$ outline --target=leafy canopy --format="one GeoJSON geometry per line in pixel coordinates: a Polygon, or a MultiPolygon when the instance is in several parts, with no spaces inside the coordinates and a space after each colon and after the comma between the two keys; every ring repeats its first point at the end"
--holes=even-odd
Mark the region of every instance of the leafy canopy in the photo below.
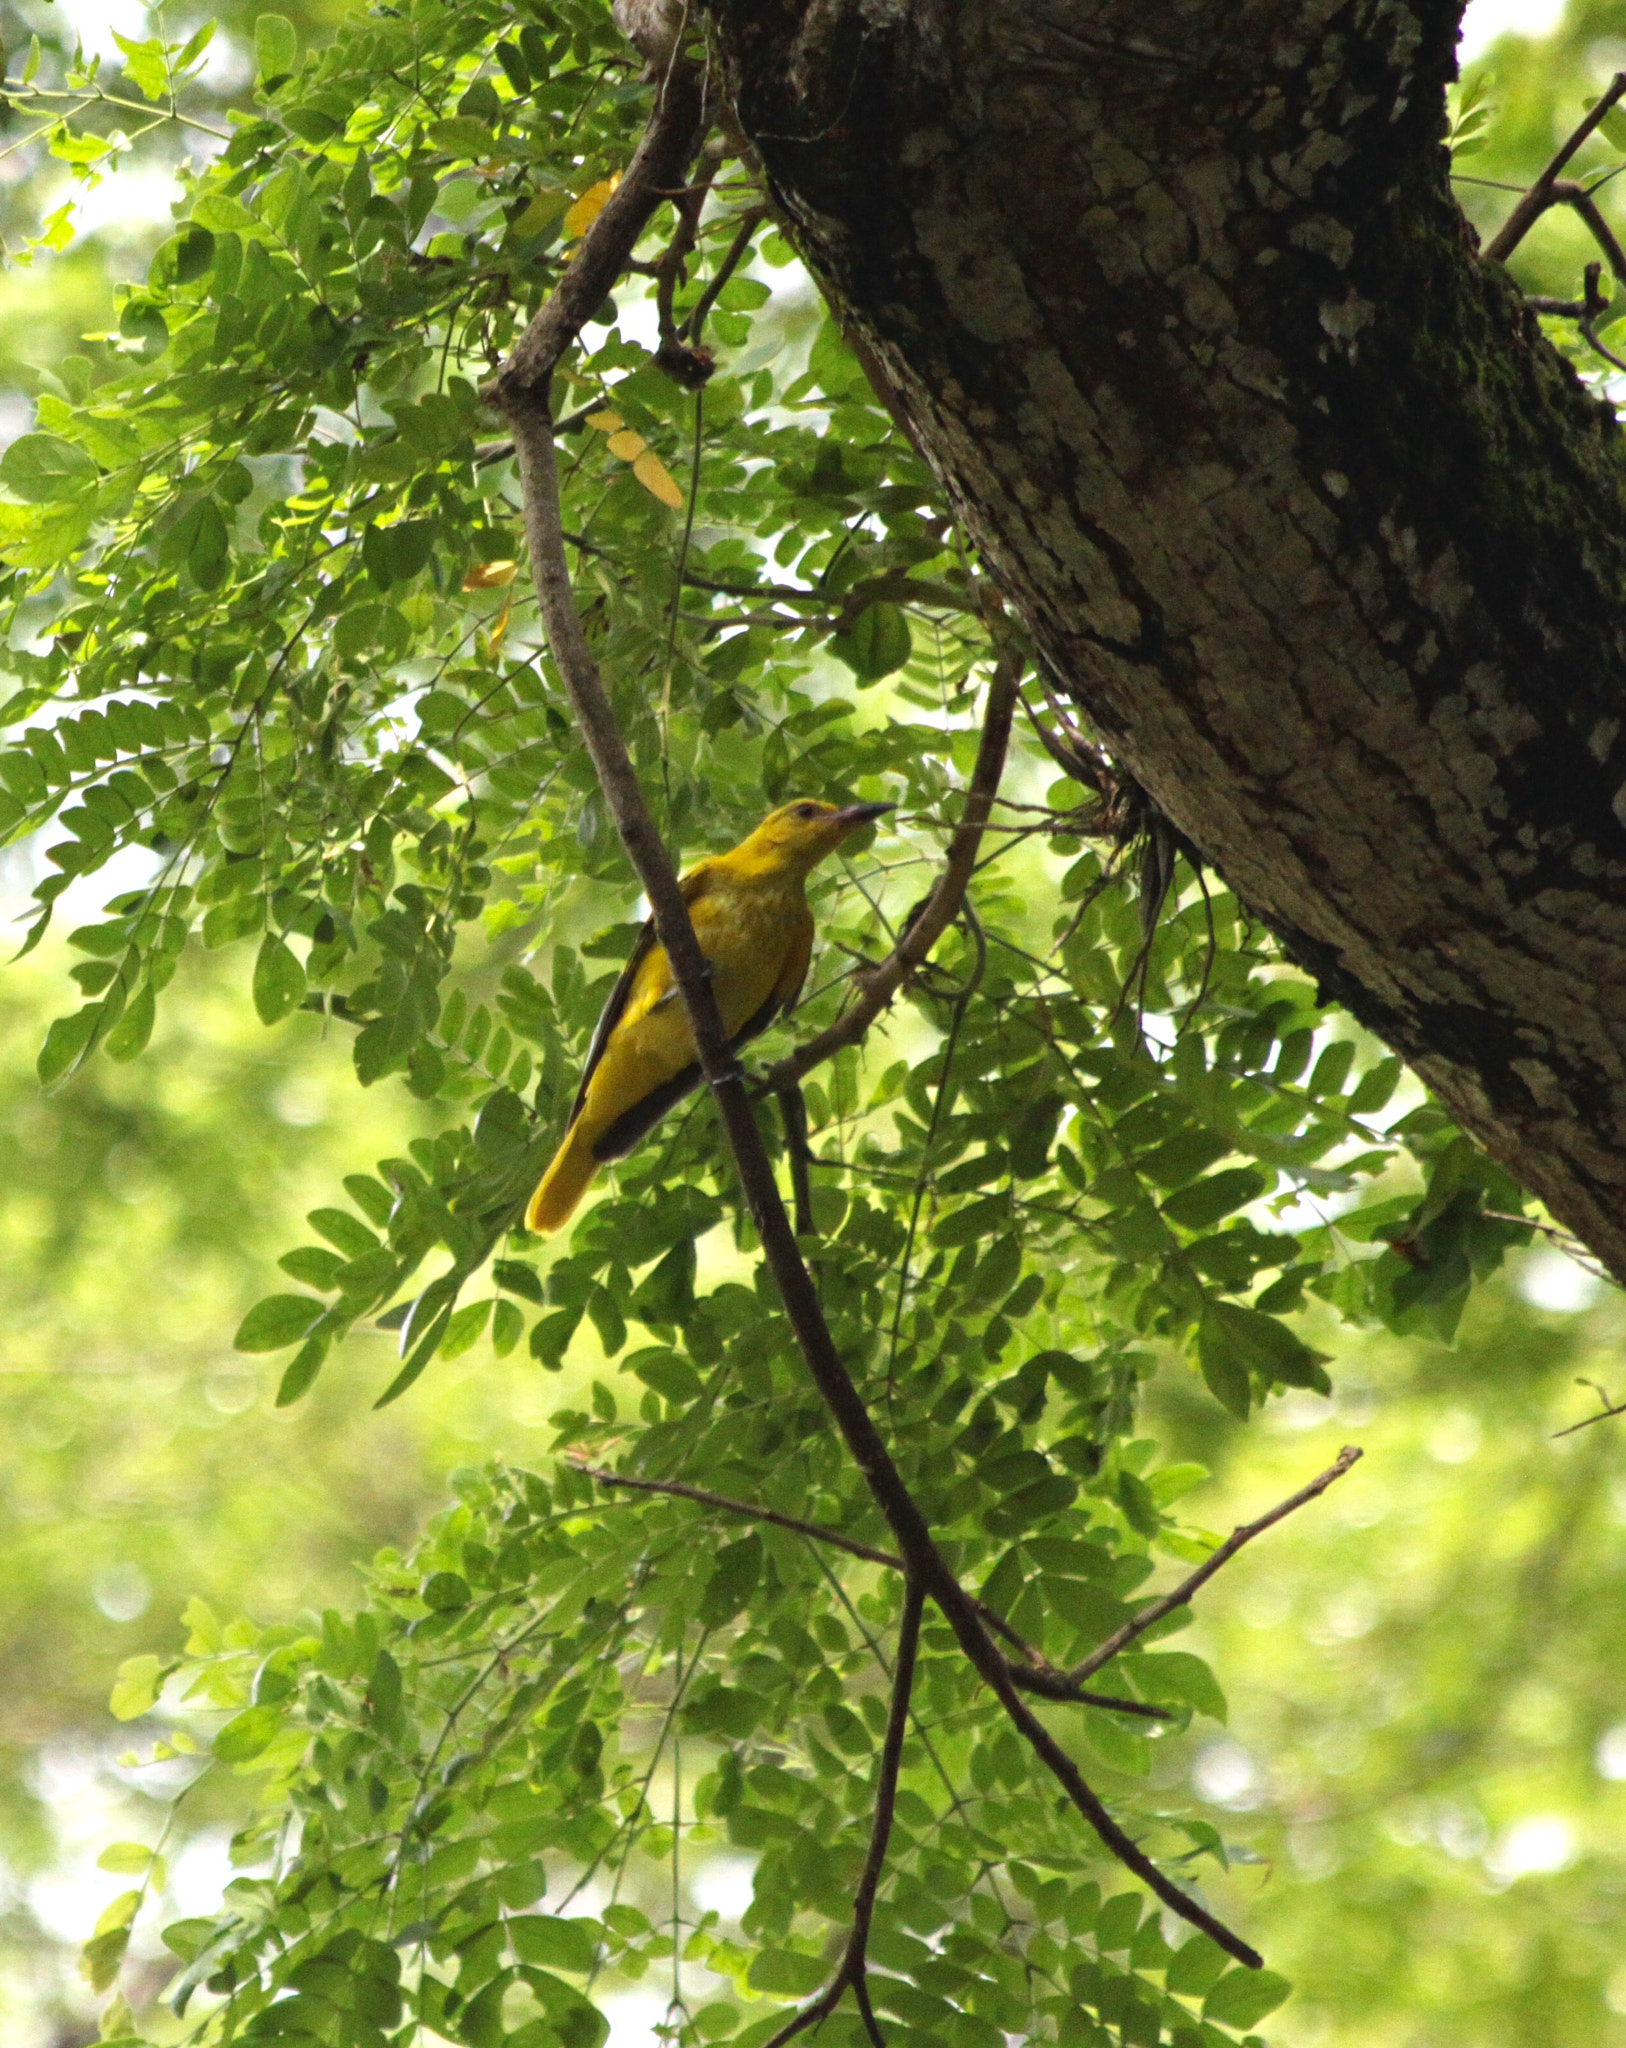
{"type": "MultiPolygon", "coordinates": [[[[902,1590],[895,1572],[747,1513],[594,1478],[675,1479],[878,1546],[886,1531],[805,1380],[703,1101],[670,1117],[559,1244],[520,1233],[517,1209],[560,1129],[593,1020],[633,933],[630,877],[528,605],[512,452],[479,393],[628,163],[651,91],[598,5],[415,1],[360,17],[303,61],[290,24],[260,16],[256,108],[187,184],[175,232],[0,460],[0,551],[12,624],[0,829],[49,838],[28,944],[117,857],[122,888],[70,936],[80,1000],[47,1034],[40,1079],[139,1054],[186,949],[253,949],[253,1002],[268,1027],[315,1008],[352,1036],[357,1083],[398,1082],[442,1117],[440,1133],[345,1179],[237,1335],[244,1351],[287,1354],[280,1399],[297,1401],[360,1322],[398,1329],[401,1362],[381,1401],[472,1346],[599,1362],[586,1407],[559,1410],[551,1471],[474,1474],[412,1557],[382,1556],[363,1609],[259,1630],[195,1610],[185,1652],[125,1667],[113,1711],[255,1787],[222,1915],[169,1928],[177,2005],[205,2038],[598,2045],[603,1989],[656,1970],[669,1979],[671,2038],[764,2043],[826,1978],[865,1852],[902,1590]],[[723,1841],[756,1859],[753,1904],[726,1928],[688,1890],[695,1860],[723,1841]]],[[[1032,1646],[1064,1667],[1133,1619],[1159,1556],[1196,1563],[1214,1543],[1173,1511],[1202,1468],[1159,1465],[1136,1408],[1152,1373],[1193,1369],[1237,1418],[1284,1388],[1327,1388],[1300,1310],[1449,1339],[1471,1287],[1529,1232],[1517,1191],[1295,972],[1229,894],[1185,868],[1164,901],[1034,735],[1070,746],[1036,675],[966,912],[891,1017],[807,1083],[818,1289],[835,1338],[954,1568],[1032,1646]]],[[[819,887],[820,954],[799,1034],[837,1014],[853,958],[883,953],[930,885],[972,761],[991,659],[987,576],[734,163],[713,185],[670,315],[716,358],[699,390],[672,382],[652,358],[668,212],[556,380],[571,561],[595,652],[668,839],[691,853],[732,844],[769,806],[802,791],[895,799],[900,823],[819,887]]],[[[873,1935],[870,1989],[890,2041],[1222,2044],[1261,2020],[1287,1988],[1146,1910],[1023,1750],[939,1623],[927,1618],[873,1935]]],[[[1107,1667],[1122,1707],[1049,1710],[1153,1851],[1193,1883],[1226,1846],[1211,1821],[1138,1794],[1160,1736],[1226,1704],[1202,1661],[1167,1647],[1178,1609],[1107,1667]]],[[[142,1880],[109,1909],[86,1954],[92,1981],[111,1987],[156,1868],[129,1858],[142,1880]]],[[[128,68],[137,86],[200,60],[198,40],[128,68]]],[[[846,2007],[823,2038],[865,2038],[846,2007]]]]}

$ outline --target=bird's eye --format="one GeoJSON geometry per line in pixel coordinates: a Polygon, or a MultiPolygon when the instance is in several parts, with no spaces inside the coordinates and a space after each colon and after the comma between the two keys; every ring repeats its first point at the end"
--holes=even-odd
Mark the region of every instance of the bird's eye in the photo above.
{"type": "Polygon", "coordinates": [[[820,815],[819,806],[813,803],[803,803],[795,807],[794,815],[800,820],[811,821],[820,815]]]}

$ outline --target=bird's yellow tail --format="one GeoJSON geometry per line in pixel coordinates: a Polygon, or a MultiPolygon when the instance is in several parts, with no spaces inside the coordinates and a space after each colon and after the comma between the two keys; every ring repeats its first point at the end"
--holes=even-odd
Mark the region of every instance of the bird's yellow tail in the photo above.
{"type": "Polygon", "coordinates": [[[598,1168],[582,1119],[578,1117],[567,1133],[532,1195],[525,1217],[525,1228],[542,1235],[557,1230],[570,1218],[598,1168]]]}

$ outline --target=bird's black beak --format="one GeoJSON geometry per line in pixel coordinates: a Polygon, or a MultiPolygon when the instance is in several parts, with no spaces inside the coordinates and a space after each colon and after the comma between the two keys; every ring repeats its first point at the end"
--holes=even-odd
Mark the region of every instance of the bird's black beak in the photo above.
{"type": "Polygon", "coordinates": [[[848,830],[872,822],[897,807],[892,802],[863,802],[846,806],[837,812],[835,821],[848,830]]]}

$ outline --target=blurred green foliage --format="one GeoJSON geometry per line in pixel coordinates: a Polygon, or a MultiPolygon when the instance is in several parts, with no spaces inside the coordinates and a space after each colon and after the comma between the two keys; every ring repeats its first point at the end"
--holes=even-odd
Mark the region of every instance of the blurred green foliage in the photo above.
{"type": "MultiPolygon", "coordinates": [[[[598,1493],[558,1453],[678,1470],[848,1529],[870,1512],[809,1404],[761,1294],[705,1113],[671,1121],[559,1247],[503,1238],[628,931],[626,875],[508,579],[513,481],[472,382],[556,271],[568,207],[624,161],[646,101],[599,13],[570,6],[524,24],[469,6],[342,23],[334,50],[280,82],[283,30],[261,27],[258,111],[184,195],[192,217],[76,361],[41,379],[40,427],[6,459],[20,716],[58,725],[9,753],[7,831],[65,822],[36,911],[117,856],[134,886],[74,934],[83,1007],[47,1039],[43,1101],[31,1065],[65,962],[48,948],[15,969],[1,1052],[7,1535],[4,1833],[7,2038],[68,2039],[89,2008],[62,1945],[71,1898],[97,1985],[121,1981],[154,2040],[187,1970],[258,2031],[394,2028],[405,1991],[451,2039],[596,2043],[602,1995],[662,1978],[696,2038],[759,2039],[822,1979],[821,1944],[850,1906],[897,1592],[736,1523],[598,1493]],[[415,1300],[399,1402],[366,1408],[401,1365],[372,1319],[415,1300]],[[755,1895],[707,1919],[705,1870],[754,1863],[755,1895]],[[154,1865],[108,1841],[157,1842],[168,1797],[213,1752],[154,1865]],[[186,1859],[236,1829],[239,1873],[216,1920],[223,1870],[186,1859]],[[248,1966],[270,1960],[293,1999],[266,2009],[248,1966]],[[361,1612],[349,1568],[383,1542],[361,1612]],[[400,1947],[372,1946],[381,1886],[400,1947]],[[308,987],[363,1029],[300,1011],[308,987]],[[411,91],[391,64],[422,33],[411,91]]],[[[1609,1839],[1626,1752],[1610,1690],[1620,1554],[1616,1423],[1550,1442],[1610,1377],[1620,1314],[1534,1311],[1496,1278],[1520,1198],[1413,1092],[1386,1110],[1396,1074],[1218,899],[1183,878],[1148,956],[1125,875],[1078,839],[1073,790],[1022,745],[1006,788],[1034,806],[911,1011],[811,1087],[826,1306],[971,1580],[1063,1662],[1207,1551],[1206,1533],[1300,1485],[1346,1436],[1369,1450],[1354,1475],[1219,1576],[1179,1649],[1118,1660],[1113,1682],[1176,1715],[1158,1741],[1125,1716],[1066,1714],[1093,1780],[1300,1988],[1267,2024],[1284,2048],[1618,2040],[1626,1991],[1609,1939],[1626,1868],[1609,1839]],[[1154,1021],[1138,1047],[1126,981],[1154,1021]]],[[[872,952],[919,893],[969,759],[985,655],[964,554],[925,477],[772,240],[718,302],[723,368],[700,407],[649,371],[638,289],[576,367],[577,438],[567,485],[595,636],[672,837],[714,847],[797,784],[903,794],[916,816],[824,895],[826,935],[872,952]],[[692,534],[610,434],[628,432],[699,492],[692,534]]],[[[936,1747],[911,1744],[877,1951],[899,2040],[1230,2041],[1283,1995],[1151,1917],[1049,1809],[1022,1753],[930,1627],[920,1677],[936,1747]]],[[[1586,8],[1544,45],[1498,45],[1463,177],[1526,181],[1607,76],[1619,9],[1586,8]]],[[[78,333],[106,279],[93,241],[24,274],[34,336],[78,333]]],[[[1530,288],[1570,294],[1591,254],[1567,212],[1544,220],[1515,264],[1530,288]]],[[[248,107],[249,16],[231,17],[240,68],[198,69],[182,98],[200,120],[248,107]]],[[[31,232],[55,172],[43,158],[12,199],[31,232]]],[[[1513,195],[1462,184],[1487,229],[1513,195]]]]}

